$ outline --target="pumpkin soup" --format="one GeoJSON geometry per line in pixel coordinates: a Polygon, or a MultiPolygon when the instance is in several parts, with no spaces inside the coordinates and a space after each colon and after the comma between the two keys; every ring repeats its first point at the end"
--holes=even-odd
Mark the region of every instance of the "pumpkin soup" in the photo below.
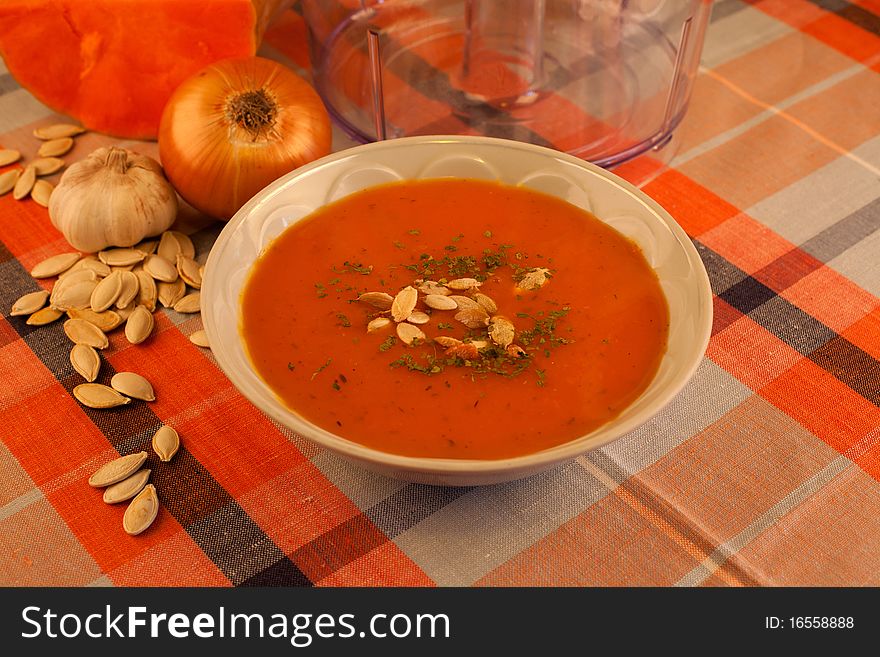
{"type": "Polygon", "coordinates": [[[500,183],[450,178],[393,183],[364,190],[327,205],[287,229],[258,257],[242,292],[241,332],[254,367],[281,400],[308,421],[344,438],[385,452],[418,457],[496,459],[528,454],[576,439],[614,418],[649,385],[665,352],[670,315],[657,278],[636,244],[585,211],[552,196],[500,183]]]}

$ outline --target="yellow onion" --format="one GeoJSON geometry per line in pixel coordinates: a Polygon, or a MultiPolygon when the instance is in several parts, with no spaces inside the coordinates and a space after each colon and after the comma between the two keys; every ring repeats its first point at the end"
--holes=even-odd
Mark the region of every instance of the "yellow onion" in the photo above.
{"type": "Polygon", "coordinates": [[[207,67],[178,87],[165,107],[159,129],[159,153],[166,175],[183,199],[198,210],[218,219],[228,220],[241,206],[270,182],[300,166],[329,153],[331,146],[331,128],[328,114],[319,96],[307,82],[279,63],[259,57],[224,59],[207,67]]]}

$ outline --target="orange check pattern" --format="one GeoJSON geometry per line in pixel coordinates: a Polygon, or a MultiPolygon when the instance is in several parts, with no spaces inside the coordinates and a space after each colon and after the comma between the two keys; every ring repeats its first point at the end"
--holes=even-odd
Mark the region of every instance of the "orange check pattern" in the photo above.
{"type": "MultiPolygon", "coordinates": [[[[0,196],[0,516],[0,585],[121,586],[360,586],[659,585],[663,586],[880,585],[880,116],[880,4],[875,0],[717,0],[689,115],[679,130],[677,157],[643,188],[674,215],[696,243],[712,279],[716,322],[706,358],[693,380],[666,410],[637,430],[602,449],[528,480],[482,488],[431,488],[391,480],[357,469],[272,423],[237,393],[206,352],[186,338],[200,327],[199,318],[158,311],[155,336],[135,348],[117,334],[103,357],[102,382],[122,369],[145,373],[154,383],[159,399],[110,411],[85,410],[69,393],[80,380],[68,362],[69,344],[58,323],[36,328],[8,314],[14,299],[41,286],[26,273],[42,258],[69,249],[41,206],[0,196]],[[185,446],[170,464],[149,461],[164,506],[153,528],[135,539],[121,531],[122,508],[105,505],[85,481],[98,466],[118,454],[141,450],[162,422],[177,427],[185,446]]],[[[33,128],[59,119],[14,82],[0,62],[0,145],[34,156],[33,128]]],[[[303,22],[290,12],[268,33],[263,54],[306,69],[303,22]]],[[[220,227],[192,221],[197,248],[203,261],[220,227]]],[[[89,133],[78,139],[69,161],[113,140],[89,133]]],[[[648,164],[621,167],[623,176],[642,177],[648,164]]],[[[450,125],[442,116],[423,116],[423,124],[450,125]]],[[[134,145],[155,157],[155,144],[134,145]]],[[[560,116],[571,109],[559,98],[560,116]]],[[[337,134],[337,149],[350,144],[337,134]]]]}

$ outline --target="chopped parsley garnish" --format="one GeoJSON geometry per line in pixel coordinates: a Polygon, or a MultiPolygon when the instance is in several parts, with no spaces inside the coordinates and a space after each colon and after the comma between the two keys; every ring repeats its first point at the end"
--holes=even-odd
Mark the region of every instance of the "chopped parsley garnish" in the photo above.
{"type": "Polygon", "coordinates": [[[311,376],[311,380],[314,380],[316,376],[320,373],[330,365],[332,361],[332,359],[328,358],[328,360],[317,369],[311,376]]]}

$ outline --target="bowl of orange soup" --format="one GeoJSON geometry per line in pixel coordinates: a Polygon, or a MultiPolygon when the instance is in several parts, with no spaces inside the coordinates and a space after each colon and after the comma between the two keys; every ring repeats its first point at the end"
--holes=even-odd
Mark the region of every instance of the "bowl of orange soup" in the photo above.
{"type": "Polygon", "coordinates": [[[225,227],[211,250],[202,291],[204,324],[218,364],[241,392],[272,419],[321,446],[373,470],[410,481],[447,485],[479,485],[511,480],[539,472],[625,435],[660,411],[685,385],[702,359],[711,330],[712,300],[707,275],[693,244],[672,217],[645,194],[609,172],[566,154],[528,144],[482,137],[428,135],[369,144],[328,156],[277,180],[246,204],[225,227]]]}

